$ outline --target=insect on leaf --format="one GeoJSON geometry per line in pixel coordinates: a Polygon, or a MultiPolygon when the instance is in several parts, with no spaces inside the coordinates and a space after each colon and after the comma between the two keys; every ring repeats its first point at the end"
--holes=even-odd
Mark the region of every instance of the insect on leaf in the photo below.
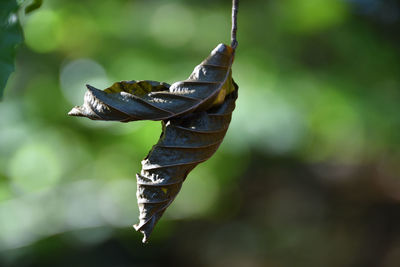
{"type": "Polygon", "coordinates": [[[137,174],[137,195],[140,214],[139,218],[140,222],[133,227],[144,234],[143,242],[147,242],[150,235],[155,225],[161,217],[166,209],[172,202],[180,191],[182,184],[191,170],[193,170],[198,164],[207,160],[214,154],[223,140],[231,119],[232,112],[235,107],[235,101],[237,97],[237,85],[232,81],[235,86],[235,91],[229,94],[221,105],[217,106],[206,111],[200,111],[192,113],[180,118],[173,119],[163,122],[163,129],[162,134],[158,142],[152,149],[147,156],[142,162],[142,169],[140,174],[137,174]]]}
{"type": "Polygon", "coordinates": [[[231,75],[231,67],[234,56],[234,50],[229,46],[220,43],[203,62],[196,66],[192,73],[187,80],[176,82],[169,87],[168,84],[151,81],[140,81],[122,82],[116,83],[103,91],[87,85],[88,90],[85,95],[83,106],[74,107],[68,114],[72,116],[76,116],[87,117],[94,120],[101,120],[120,121],[124,122],[142,120],[164,120],[187,114],[196,111],[206,110],[214,105],[221,104],[227,94],[233,91],[231,75]]]}

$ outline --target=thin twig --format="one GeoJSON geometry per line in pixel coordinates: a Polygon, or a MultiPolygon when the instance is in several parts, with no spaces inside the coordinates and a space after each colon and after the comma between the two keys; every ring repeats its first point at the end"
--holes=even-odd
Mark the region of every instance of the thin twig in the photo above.
{"type": "Polygon", "coordinates": [[[238,10],[239,0],[232,0],[232,20],[231,39],[231,47],[234,49],[236,49],[238,42],[236,38],[237,30],[237,16],[238,10]]]}

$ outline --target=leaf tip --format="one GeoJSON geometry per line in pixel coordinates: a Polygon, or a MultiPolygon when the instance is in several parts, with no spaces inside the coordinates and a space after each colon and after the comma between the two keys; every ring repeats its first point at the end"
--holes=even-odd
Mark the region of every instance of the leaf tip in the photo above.
{"type": "Polygon", "coordinates": [[[93,90],[97,89],[98,91],[98,89],[88,84],[86,84],[87,89],[89,90],[93,90]]]}
{"type": "Polygon", "coordinates": [[[233,50],[233,48],[225,44],[221,43],[220,44],[219,43],[215,49],[214,49],[212,53],[215,54],[215,53],[228,54],[226,55],[232,54],[233,50]]]}
{"type": "Polygon", "coordinates": [[[143,242],[143,244],[148,243],[149,237],[151,232],[149,232],[147,231],[142,229],[143,225],[140,225],[139,223],[134,225],[133,224],[133,228],[137,231],[143,234],[142,244],[143,242]]]}
{"type": "Polygon", "coordinates": [[[149,236],[143,231],[141,231],[143,235],[142,243],[144,244],[148,243],[148,238],[149,236]]]}
{"type": "Polygon", "coordinates": [[[84,115],[83,114],[81,108],[79,106],[75,106],[75,107],[71,109],[72,110],[68,112],[68,115],[71,116],[76,116],[80,117],[84,115]]]}

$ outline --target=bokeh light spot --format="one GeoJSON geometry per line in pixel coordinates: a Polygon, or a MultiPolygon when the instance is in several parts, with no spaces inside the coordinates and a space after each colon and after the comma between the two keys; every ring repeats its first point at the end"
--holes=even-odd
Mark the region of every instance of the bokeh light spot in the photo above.
{"type": "Polygon", "coordinates": [[[201,166],[200,166],[191,173],[190,178],[185,181],[180,192],[172,204],[166,212],[166,216],[175,219],[193,217],[199,217],[203,216],[210,211],[217,200],[219,191],[219,186],[214,175],[201,166]]]}
{"type": "Polygon", "coordinates": [[[293,31],[302,32],[312,32],[336,25],[343,21],[346,16],[346,5],[344,1],[330,0],[291,0],[282,2],[285,8],[286,26],[293,31]]]}
{"type": "Polygon", "coordinates": [[[60,80],[62,91],[64,95],[69,102],[74,105],[82,104],[84,96],[86,89],[85,85],[89,84],[100,89],[103,89],[111,85],[107,78],[106,73],[104,69],[100,64],[93,60],[89,59],[78,59],[68,63],[62,67],[60,74],[60,80]]]}
{"type": "Polygon", "coordinates": [[[19,190],[26,192],[33,190],[41,189],[55,184],[59,181],[62,171],[61,163],[54,148],[44,143],[38,142],[31,143],[28,143],[16,151],[9,164],[8,174],[11,178],[13,185],[19,190]]]}
{"type": "Polygon", "coordinates": [[[288,153],[296,149],[301,142],[305,131],[305,120],[295,106],[292,105],[281,96],[275,92],[266,90],[262,91],[258,91],[255,87],[247,87],[247,91],[242,91],[240,97],[237,102],[241,109],[236,110],[231,124],[231,128],[228,132],[228,136],[233,139],[232,146],[246,146],[251,145],[260,149],[264,147],[270,153],[281,154],[288,153]]]}
{"type": "Polygon", "coordinates": [[[58,14],[53,11],[49,9],[41,9],[34,13],[27,19],[24,31],[25,39],[26,44],[33,50],[37,52],[44,53],[50,52],[56,50],[58,46],[61,37],[59,33],[60,19],[58,14]]]}
{"type": "Polygon", "coordinates": [[[175,3],[162,5],[155,11],[150,24],[150,31],[153,38],[161,45],[168,47],[178,47],[183,45],[187,43],[193,36],[196,30],[195,27],[193,15],[191,10],[182,5],[175,3]]]}
{"type": "Polygon", "coordinates": [[[104,189],[101,191],[99,199],[100,205],[100,214],[104,217],[105,221],[109,223],[114,226],[121,227],[126,227],[133,224],[137,220],[138,212],[138,208],[136,202],[136,183],[133,177],[129,179],[124,179],[114,180],[104,185],[104,189]]]}

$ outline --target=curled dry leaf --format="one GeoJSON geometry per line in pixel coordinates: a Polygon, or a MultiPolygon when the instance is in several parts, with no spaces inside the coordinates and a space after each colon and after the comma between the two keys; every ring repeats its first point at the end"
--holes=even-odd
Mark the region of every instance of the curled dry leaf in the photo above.
{"type": "Polygon", "coordinates": [[[234,50],[229,46],[220,43],[205,60],[195,68],[187,80],[176,82],[171,85],[154,81],[124,81],[115,83],[110,87],[102,91],[88,85],[88,90],[85,95],[84,104],[71,110],[68,115],[85,117],[95,120],[102,120],[126,122],[140,120],[162,120],[162,134],[159,141],[152,149],[142,163],[141,173],[137,175],[137,196],[140,213],[139,217],[140,222],[133,227],[144,234],[143,243],[147,241],[154,227],[166,209],[175,198],[188,174],[195,166],[211,157],[222,142],[229,125],[237,96],[238,87],[232,79],[231,67],[234,59],[234,50]]]}
{"type": "Polygon", "coordinates": [[[204,61],[195,68],[187,80],[176,82],[169,87],[168,84],[151,81],[144,81],[118,82],[103,91],[87,85],[88,91],[86,92],[83,105],[75,107],[68,114],[74,116],[88,117],[93,120],[101,120],[120,121],[124,122],[142,120],[164,120],[183,115],[196,111],[207,110],[212,106],[222,103],[226,95],[232,92],[233,88],[231,74],[231,67],[234,56],[234,50],[229,46],[220,43],[204,61]]]}
{"type": "Polygon", "coordinates": [[[189,172],[200,163],[205,161],[213,155],[223,140],[231,119],[232,112],[235,107],[235,101],[237,97],[237,85],[235,84],[235,91],[228,95],[222,105],[217,106],[206,111],[201,111],[189,114],[183,117],[170,120],[163,122],[163,129],[162,134],[158,142],[152,149],[147,156],[142,162],[142,169],[140,174],[137,174],[137,196],[140,213],[140,222],[133,227],[144,234],[143,242],[147,242],[148,238],[156,224],[166,209],[176,197],[181,187],[189,172]]]}

